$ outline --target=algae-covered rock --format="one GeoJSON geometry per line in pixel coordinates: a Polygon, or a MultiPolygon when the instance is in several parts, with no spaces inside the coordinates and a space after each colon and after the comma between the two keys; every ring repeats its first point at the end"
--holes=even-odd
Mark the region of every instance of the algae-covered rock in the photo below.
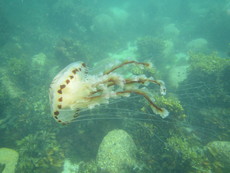
{"type": "Polygon", "coordinates": [[[31,66],[33,71],[36,71],[37,74],[41,74],[45,72],[46,71],[45,67],[47,63],[47,57],[44,53],[41,53],[37,54],[32,57],[31,66]]]}
{"type": "Polygon", "coordinates": [[[170,69],[169,76],[169,81],[172,87],[177,88],[178,88],[179,84],[187,78],[187,68],[189,68],[185,65],[181,66],[175,66],[170,69]]]}
{"type": "Polygon", "coordinates": [[[0,164],[6,165],[4,167],[4,169],[2,173],[14,173],[15,171],[15,167],[17,163],[19,155],[18,154],[16,151],[8,148],[0,148],[0,164]]]}
{"type": "MultiPolygon", "coordinates": [[[[190,53],[189,58],[190,68],[191,74],[198,73],[199,76],[197,77],[201,77],[204,76],[206,80],[208,76],[206,75],[211,75],[211,78],[215,77],[216,75],[218,76],[224,69],[229,68],[230,64],[230,60],[228,59],[223,58],[219,57],[216,53],[209,54],[195,53],[190,53]]],[[[214,80],[213,78],[212,81],[214,80]]]]}
{"type": "Polygon", "coordinates": [[[75,164],[70,162],[70,160],[66,159],[65,159],[63,167],[63,169],[62,173],[70,173],[79,172],[79,164],[75,164]]]}
{"type": "Polygon", "coordinates": [[[7,71],[6,69],[2,68],[0,68],[0,72],[1,74],[0,78],[0,82],[2,89],[4,89],[5,92],[3,93],[7,93],[7,96],[11,99],[20,98],[24,93],[14,82],[10,77],[10,76],[7,71]]]}
{"type": "Polygon", "coordinates": [[[176,26],[174,23],[171,23],[169,24],[165,26],[164,26],[163,30],[164,28],[164,35],[168,37],[169,38],[174,39],[172,38],[177,38],[179,36],[180,32],[180,31],[176,26]]]}
{"type": "Polygon", "coordinates": [[[220,167],[224,167],[228,169],[229,171],[230,169],[230,142],[228,141],[215,141],[208,143],[207,146],[208,151],[211,155],[213,158],[214,162],[219,162],[222,166],[220,167]]]}
{"type": "Polygon", "coordinates": [[[112,173],[117,173],[130,172],[136,165],[136,161],[135,157],[136,151],[137,151],[136,146],[133,140],[129,134],[123,130],[113,130],[108,133],[104,138],[99,148],[97,158],[97,164],[101,171],[112,173]]]}
{"type": "Polygon", "coordinates": [[[164,50],[166,45],[165,44],[164,40],[157,38],[149,36],[144,36],[146,37],[142,37],[137,40],[137,52],[138,56],[142,58],[143,59],[152,59],[154,60],[154,64],[159,63],[159,61],[162,61],[162,59],[164,56],[164,50]]]}
{"type": "Polygon", "coordinates": [[[208,41],[206,39],[202,38],[196,38],[198,39],[194,39],[190,41],[187,45],[187,49],[194,52],[198,52],[202,53],[200,52],[204,53],[207,52],[208,48],[208,41]]]}
{"type": "Polygon", "coordinates": [[[47,60],[47,56],[43,53],[41,53],[34,55],[32,58],[32,67],[35,68],[42,68],[45,64],[47,60]]]}

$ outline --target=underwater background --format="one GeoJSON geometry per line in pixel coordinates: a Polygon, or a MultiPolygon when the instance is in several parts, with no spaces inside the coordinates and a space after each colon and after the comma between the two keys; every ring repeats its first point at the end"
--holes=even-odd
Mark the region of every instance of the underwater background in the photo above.
{"type": "Polygon", "coordinates": [[[213,0],[141,0],[18,0],[0,0],[0,131],[0,172],[7,173],[134,173],[217,173],[230,173],[230,41],[230,0],[219,1],[213,0]],[[164,81],[168,92],[164,97],[159,94],[158,87],[151,84],[145,89],[155,98],[155,103],[169,111],[169,116],[163,119],[152,112],[144,98],[133,94],[129,97],[124,97],[109,100],[109,104],[102,104],[84,112],[84,116],[67,125],[58,124],[51,115],[49,97],[49,90],[50,84],[57,73],[69,64],[76,61],[83,61],[89,68],[89,74],[96,76],[113,65],[128,60],[135,60],[139,62],[150,62],[154,65],[150,71],[134,65],[130,65],[121,69],[120,74],[125,77],[128,73],[136,76],[145,74],[164,81]]]}

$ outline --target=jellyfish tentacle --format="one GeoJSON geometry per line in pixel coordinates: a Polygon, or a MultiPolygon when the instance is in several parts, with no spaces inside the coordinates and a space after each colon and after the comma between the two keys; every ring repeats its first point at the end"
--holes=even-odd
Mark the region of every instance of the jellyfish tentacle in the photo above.
{"type": "Polygon", "coordinates": [[[125,80],[125,84],[128,84],[126,85],[131,84],[138,83],[145,84],[147,82],[153,83],[159,85],[160,87],[160,92],[162,95],[166,95],[166,88],[164,82],[160,80],[156,80],[148,78],[141,77],[139,78],[135,79],[137,80],[131,79],[127,79],[125,80]]]}
{"type": "Polygon", "coordinates": [[[125,65],[131,64],[142,65],[148,67],[152,65],[150,63],[146,63],[134,61],[125,61],[123,62],[122,63],[117,65],[113,67],[111,67],[113,68],[109,70],[104,72],[103,74],[105,75],[109,74],[119,68],[123,67],[125,65]]]}
{"type": "Polygon", "coordinates": [[[166,109],[158,107],[151,99],[148,95],[148,94],[142,91],[143,90],[136,89],[134,90],[128,90],[117,92],[115,93],[118,95],[123,95],[128,93],[132,94],[130,93],[133,93],[143,96],[149,103],[154,113],[158,114],[163,118],[167,117],[169,114],[169,113],[166,109]]]}

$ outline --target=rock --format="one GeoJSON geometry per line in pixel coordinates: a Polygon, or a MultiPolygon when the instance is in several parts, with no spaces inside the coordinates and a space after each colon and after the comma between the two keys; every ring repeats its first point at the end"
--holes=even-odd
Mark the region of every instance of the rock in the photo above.
{"type": "Polygon", "coordinates": [[[32,65],[35,66],[44,66],[47,58],[45,54],[44,53],[40,53],[35,55],[32,57],[32,65]]]}
{"type": "Polygon", "coordinates": [[[196,52],[206,53],[208,49],[208,41],[206,39],[202,38],[198,38],[193,40],[192,40],[187,44],[187,48],[189,51],[196,52]]]}
{"type": "Polygon", "coordinates": [[[99,168],[102,172],[117,173],[121,173],[130,172],[135,169],[135,168],[137,164],[135,154],[136,156],[137,149],[135,144],[133,140],[129,134],[123,130],[113,130],[108,133],[104,138],[102,142],[99,147],[97,158],[97,164],[99,168]]]}
{"type": "Polygon", "coordinates": [[[92,24],[91,29],[94,33],[102,35],[103,34],[109,35],[110,34],[115,32],[115,28],[114,30],[116,24],[115,23],[115,22],[112,17],[107,14],[102,13],[102,14],[97,15],[93,20],[93,26],[92,24]]]}
{"type": "Polygon", "coordinates": [[[179,36],[180,32],[180,31],[176,26],[174,23],[171,23],[169,24],[165,26],[164,25],[163,31],[164,29],[164,35],[168,36],[166,37],[173,39],[171,38],[175,38],[179,36]]]}
{"type": "Polygon", "coordinates": [[[169,81],[172,87],[177,88],[178,88],[179,84],[187,78],[187,70],[188,66],[184,65],[182,66],[176,66],[171,68],[169,74],[169,81]]]}
{"type": "Polygon", "coordinates": [[[77,164],[71,163],[67,158],[64,162],[63,169],[62,173],[75,173],[79,172],[79,165],[77,164]]]}
{"type": "Polygon", "coordinates": [[[129,14],[123,9],[119,8],[110,8],[109,11],[104,11],[106,12],[96,15],[93,19],[91,29],[95,34],[99,34],[102,36],[110,36],[110,37],[126,25],[129,14]]]}
{"type": "Polygon", "coordinates": [[[24,93],[24,91],[19,88],[14,82],[8,73],[8,71],[6,69],[2,68],[0,68],[0,72],[1,74],[0,79],[0,83],[1,87],[6,91],[4,92],[8,94],[7,95],[10,99],[21,98],[24,93]]]}
{"type": "Polygon", "coordinates": [[[113,7],[114,8],[110,8],[108,14],[113,18],[116,23],[116,25],[122,26],[122,25],[126,23],[129,16],[128,12],[121,8],[113,7]]]}
{"type": "Polygon", "coordinates": [[[13,173],[15,172],[15,168],[18,160],[19,155],[18,154],[16,151],[8,148],[0,148],[0,164],[1,164],[5,165],[4,169],[2,173],[13,173]]]}
{"type": "Polygon", "coordinates": [[[46,72],[46,68],[45,67],[47,63],[47,57],[44,53],[40,52],[42,53],[37,54],[32,57],[31,66],[31,68],[34,72],[35,73],[39,75],[44,74],[46,72]]]}

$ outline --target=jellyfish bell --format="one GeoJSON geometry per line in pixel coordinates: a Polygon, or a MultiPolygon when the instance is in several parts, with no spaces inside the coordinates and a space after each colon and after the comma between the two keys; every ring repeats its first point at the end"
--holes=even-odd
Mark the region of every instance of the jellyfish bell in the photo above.
{"type": "Polygon", "coordinates": [[[77,110],[73,107],[75,102],[81,98],[83,94],[89,92],[84,84],[82,84],[82,80],[86,77],[87,69],[84,63],[80,62],[76,62],[69,65],[59,72],[54,78],[50,86],[49,96],[50,100],[51,110],[52,113],[54,118],[59,122],[69,122],[72,118],[77,116],[78,114],[77,110]]]}
{"type": "Polygon", "coordinates": [[[110,69],[108,69],[101,74],[97,75],[87,75],[87,69],[86,65],[82,62],[76,62],[69,65],[59,72],[54,78],[50,86],[50,90],[49,95],[52,115],[56,121],[62,124],[66,124],[71,122],[80,116],[80,112],[93,108],[104,103],[108,103],[110,99],[114,99],[122,97],[126,97],[132,94],[136,94],[144,97],[151,107],[154,113],[159,114],[163,118],[167,117],[169,113],[166,109],[158,107],[154,102],[150,95],[146,92],[140,88],[140,85],[147,85],[148,83],[152,83],[160,86],[160,91],[162,95],[165,95],[166,89],[163,81],[159,80],[154,80],[153,78],[149,78],[143,75],[139,76],[131,77],[125,77],[120,74],[114,73],[114,71],[127,65],[132,64],[139,66],[149,67],[151,65],[147,63],[138,62],[134,61],[126,61],[122,63],[114,66],[110,69]]]}

